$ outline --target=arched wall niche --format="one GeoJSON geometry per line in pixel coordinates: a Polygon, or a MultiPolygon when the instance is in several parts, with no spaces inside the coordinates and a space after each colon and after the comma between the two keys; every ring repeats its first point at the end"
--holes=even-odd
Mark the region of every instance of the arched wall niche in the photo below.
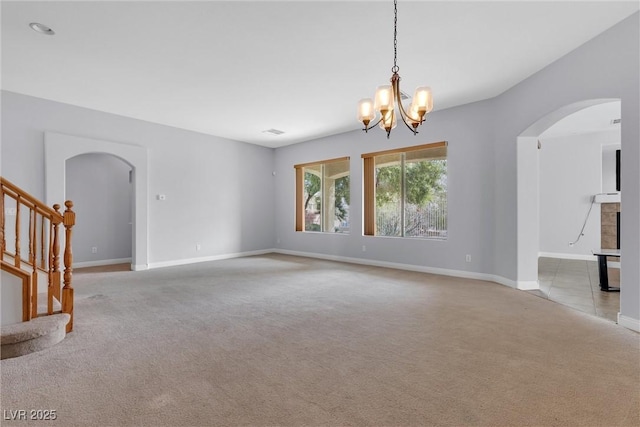
{"type": "Polygon", "coordinates": [[[61,203],[66,199],[65,194],[66,182],[66,160],[83,154],[98,153],[108,154],[118,158],[130,165],[133,171],[134,198],[133,209],[133,235],[132,262],[131,266],[133,270],[143,270],[148,268],[148,164],[147,149],[143,147],[127,144],[49,132],[45,132],[44,144],[45,160],[45,200],[47,204],[61,203]]]}
{"type": "Polygon", "coordinates": [[[76,218],[73,234],[74,267],[93,266],[124,263],[131,264],[133,243],[133,168],[129,163],[118,157],[105,153],[86,153],[66,159],[66,198],[73,201],[76,218]]]}

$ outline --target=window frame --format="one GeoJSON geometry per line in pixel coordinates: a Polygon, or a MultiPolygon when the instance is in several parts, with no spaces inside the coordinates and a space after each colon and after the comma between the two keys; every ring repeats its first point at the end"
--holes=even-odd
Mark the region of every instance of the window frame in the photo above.
{"type": "MultiPolygon", "coordinates": [[[[295,198],[295,232],[305,232],[304,186],[304,169],[313,166],[324,165],[333,163],[346,161],[349,162],[349,177],[351,173],[350,157],[346,156],[344,157],[334,158],[325,160],[303,163],[294,165],[295,173],[295,183],[296,187],[295,198]]],[[[345,233],[330,233],[333,234],[347,234],[345,233]]],[[[322,231],[319,233],[327,233],[329,232],[322,231]]]]}
{"type": "MultiPolygon", "coordinates": [[[[439,148],[448,148],[448,141],[438,142],[381,151],[362,154],[363,164],[363,235],[368,236],[376,236],[376,203],[375,180],[375,158],[378,156],[393,154],[405,154],[414,151],[439,148]]],[[[399,236],[378,236],[381,237],[401,237],[399,236]]]]}

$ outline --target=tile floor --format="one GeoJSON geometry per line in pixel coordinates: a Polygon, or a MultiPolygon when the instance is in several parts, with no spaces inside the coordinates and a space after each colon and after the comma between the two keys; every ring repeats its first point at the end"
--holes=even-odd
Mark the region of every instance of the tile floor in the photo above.
{"type": "MultiPolygon", "coordinates": [[[[616,322],[619,309],[619,292],[600,292],[598,270],[596,261],[571,260],[540,257],[538,266],[540,290],[530,291],[539,296],[573,308],[591,314],[616,322]]],[[[619,286],[619,269],[609,267],[609,286],[619,286]]]]}

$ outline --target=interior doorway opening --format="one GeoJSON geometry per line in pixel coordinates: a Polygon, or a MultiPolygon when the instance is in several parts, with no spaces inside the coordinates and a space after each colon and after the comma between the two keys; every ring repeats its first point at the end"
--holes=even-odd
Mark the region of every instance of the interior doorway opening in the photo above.
{"type": "Polygon", "coordinates": [[[74,268],[124,264],[131,264],[133,241],[133,176],[134,170],[130,164],[115,156],[104,153],[85,153],[66,160],[65,175],[65,193],[67,198],[73,201],[77,219],[74,229],[74,268]]]}
{"type": "MultiPolygon", "coordinates": [[[[603,203],[617,200],[618,212],[620,193],[615,190],[616,172],[615,150],[620,148],[620,99],[598,99],[584,101],[566,106],[540,119],[518,137],[517,152],[518,285],[520,289],[533,290],[540,295],[580,310],[616,321],[620,296],[600,291],[600,277],[594,253],[610,246],[616,247],[615,228],[619,226],[615,213],[609,215],[608,210],[617,209],[615,204],[610,205],[603,203]],[[610,228],[609,220],[613,221],[613,242],[602,233],[610,228]]],[[[622,267],[618,259],[614,259],[614,267],[622,267]]],[[[620,275],[618,270],[612,272],[613,280],[620,275]]]]}

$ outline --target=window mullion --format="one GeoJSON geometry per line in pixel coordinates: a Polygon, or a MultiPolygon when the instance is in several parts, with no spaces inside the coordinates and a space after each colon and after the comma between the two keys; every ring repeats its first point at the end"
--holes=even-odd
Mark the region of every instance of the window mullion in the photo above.
{"type": "Polygon", "coordinates": [[[364,226],[364,235],[372,236],[376,235],[376,199],[375,176],[376,172],[375,165],[375,161],[373,157],[363,158],[364,202],[364,216],[363,220],[364,226]]]}
{"type": "Polygon", "coordinates": [[[326,226],[328,211],[326,210],[327,202],[327,197],[325,185],[326,185],[325,178],[325,164],[322,164],[320,170],[320,183],[321,199],[320,197],[321,203],[320,209],[321,227],[321,232],[325,232],[327,225],[326,226]]]}

